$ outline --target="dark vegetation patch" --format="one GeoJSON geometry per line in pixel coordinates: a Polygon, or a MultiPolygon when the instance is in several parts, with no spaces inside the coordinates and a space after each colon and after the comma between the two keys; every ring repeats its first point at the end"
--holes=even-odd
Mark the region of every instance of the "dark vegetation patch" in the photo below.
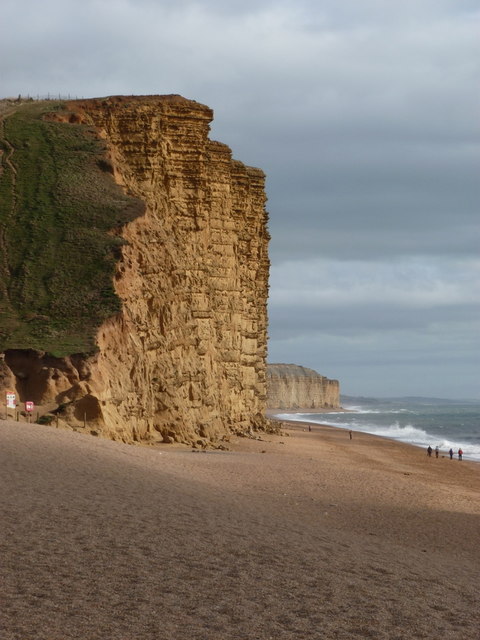
{"type": "Polygon", "coordinates": [[[7,349],[38,349],[60,356],[76,353],[89,353],[95,350],[95,332],[102,322],[119,311],[121,304],[113,288],[114,264],[121,254],[122,239],[112,232],[144,212],[143,202],[125,194],[113,179],[104,144],[91,127],[42,119],[45,114],[54,110],[62,110],[62,105],[49,102],[23,105],[14,113],[4,119],[0,135],[0,351],[7,349]]]}

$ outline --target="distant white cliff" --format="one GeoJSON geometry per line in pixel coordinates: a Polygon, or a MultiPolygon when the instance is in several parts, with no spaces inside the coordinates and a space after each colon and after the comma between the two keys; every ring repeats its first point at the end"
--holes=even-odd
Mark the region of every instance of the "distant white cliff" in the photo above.
{"type": "Polygon", "coordinates": [[[276,363],[267,365],[267,407],[273,409],[281,408],[286,409],[303,409],[326,408],[333,409],[340,408],[340,388],[339,381],[330,379],[311,369],[293,364],[282,364],[276,363]]]}

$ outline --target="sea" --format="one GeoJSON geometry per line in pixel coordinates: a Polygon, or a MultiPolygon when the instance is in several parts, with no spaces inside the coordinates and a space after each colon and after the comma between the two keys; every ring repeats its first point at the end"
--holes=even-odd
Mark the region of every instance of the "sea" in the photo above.
{"type": "Polygon", "coordinates": [[[333,426],[349,430],[358,431],[399,441],[427,449],[429,445],[434,449],[438,446],[443,456],[452,448],[456,455],[459,448],[463,450],[465,460],[480,462],[480,401],[472,400],[459,401],[430,398],[396,398],[388,399],[366,398],[349,398],[342,400],[342,408],[349,411],[321,413],[300,413],[276,414],[278,418],[285,420],[305,421],[333,426]]]}

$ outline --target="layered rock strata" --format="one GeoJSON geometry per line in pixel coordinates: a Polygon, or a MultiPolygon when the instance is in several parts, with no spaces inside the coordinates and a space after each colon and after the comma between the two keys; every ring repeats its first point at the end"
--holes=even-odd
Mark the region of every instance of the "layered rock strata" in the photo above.
{"type": "Polygon", "coordinates": [[[340,392],[338,380],[329,379],[313,370],[308,368],[292,364],[268,364],[267,369],[267,404],[268,408],[295,409],[313,409],[317,408],[330,409],[340,408],[340,392]]]}
{"type": "Polygon", "coordinates": [[[159,439],[190,443],[202,440],[217,440],[232,431],[243,432],[266,425],[263,415],[266,403],[266,345],[268,276],[269,268],[267,219],[263,172],[233,160],[228,146],[208,139],[213,112],[207,107],[179,96],[151,96],[147,97],[119,97],[71,102],[66,111],[55,116],[70,122],[93,125],[107,145],[112,175],[128,194],[141,199],[147,208],[144,215],[122,227],[120,233],[125,242],[115,276],[115,289],[122,302],[122,312],[104,322],[97,334],[98,353],[87,358],[80,355],[59,359],[38,351],[6,351],[3,366],[4,387],[13,385],[21,401],[32,400],[43,405],[62,404],[62,415],[67,423],[81,425],[84,419],[105,435],[126,441],[159,439]]]}

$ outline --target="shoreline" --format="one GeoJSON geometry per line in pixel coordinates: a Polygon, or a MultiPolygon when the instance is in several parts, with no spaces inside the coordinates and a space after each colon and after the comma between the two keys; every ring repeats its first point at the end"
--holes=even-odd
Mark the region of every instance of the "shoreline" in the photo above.
{"type": "MultiPolygon", "coordinates": [[[[378,435],[352,429],[352,440],[361,440],[363,444],[369,442],[369,446],[373,448],[382,446],[382,442],[392,449],[398,447],[399,451],[403,450],[408,455],[414,454],[419,459],[428,458],[425,447],[402,441],[386,436],[378,435]]],[[[323,437],[327,437],[334,434],[346,442],[350,441],[349,434],[350,429],[336,426],[305,421],[291,421],[278,419],[278,421],[284,425],[284,431],[297,433],[301,431],[303,433],[317,434],[323,437]],[[311,426],[311,433],[306,427],[311,426]]],[[[459,462],[466,465],[472,465],[472,468],[478,471],[479,461],[466,459],[465,456],[460,462],[455,455],[451,461],[446,450],[440,450],[439,460],[443,459],[449,462],[459,462]]],[[[433,451],[430,460],[437,460],[433,451]]]]}
{"type": "MultiPolygon", "coordinates": [[[[269,419],[292,426],[300,425],[309,426],[312,428],[335,429],[343,433],[360,434],[374,438],[391,442],[418,450],[427,451],[425,446],[407,442],[386,436],[348,428],[335,425],[330,425],[303,420],[293,420],[283,419],[279,417],[275,410],[267,410],[266,415],[269,419]]],[[[282,414],[294,413],[299,414],[304,413],[319,414],[337,413],[337,410],[326,410],[322,411],[310,410],[298,410],[282,411],[282,414]]],[[[475,465],[479,468],[480,460],[469,459],[464,455],[461,462],[475,465]]],[[[439,449],[440,457],[445,458],[449,456],[448,449],[439,449]]],[[[457,460],[457,453],[454,452],[453,460],[457,460]]],[[[354,411],[348,410],[344,410],[342,412],[347,412],[355,413],[354,411]]],[[[432,458],[435,458],[434,449],[432,452],[432,458]]]]}

